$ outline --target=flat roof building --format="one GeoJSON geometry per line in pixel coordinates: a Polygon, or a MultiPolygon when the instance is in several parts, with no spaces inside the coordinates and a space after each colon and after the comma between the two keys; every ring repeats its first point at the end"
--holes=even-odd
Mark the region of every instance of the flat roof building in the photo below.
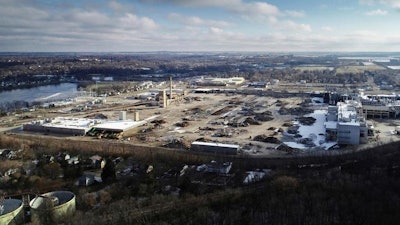
{"type": "Polygon", "coordinates": [[[242,77],[222,78],[217,78],[210,77],[206,78],[203,78],[195,81],[195,84],[199,86],[222,86],[235,85],[239,85],[244,83],[245,81],[246,80],[242,77]]]}
{"type": "MultiPolygon", "coordinates": [[[[51,119],[39,120],[23,125],[23,130],[25,131],[42,132],[47,134],[49,133],[69,135],[85,135],[93,129],[100,131],[109,132],[114,132],[118,133],[123,132],[142,125],[148,122],[153,120],[159,116],[155,115],[144,120],[137,121],[133,120],[114,120],[116,121],[108,120],[96,119],[78,118],[62,117],[58,117],[51,119]]],[[[121,117],[125,118],[126,114],[121,117]]]]}
{"type": "Polygon", "coordinates": [[[52,133],[72,135],[85,135],[91,128],[93,126],[101,120],[88,119],[84,118],[57,117],[56,118],[50,119],[32,121],[31,123],[25,124],[23,126],[23,131],[28,131],[48,133],[52,133]]]}

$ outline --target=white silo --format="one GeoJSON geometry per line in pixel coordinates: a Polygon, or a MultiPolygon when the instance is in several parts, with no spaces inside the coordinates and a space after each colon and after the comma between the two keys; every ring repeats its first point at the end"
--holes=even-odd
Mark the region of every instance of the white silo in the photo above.
{"type": "Polygon", "coordinates": [[[23,224],[24,222],[24,213],[22,201],[17,199],[3,199],[5,200],[0,203],[0,224],[12,225],[16,225],[23,224]]]}
{"type": "Polygon", "coordinates": [[[126,120],[126,111],[120,111],[119,114],[119,120],[123,120],[122,121],[126,120]]]}
{"type": "Polygon", "coordinates": [[[72,192],[66,191],[54,191],[39,195],[30,201],[31,215],[32,221],[36,222],[45,223],[56,223],[65,221],[73,215],[76,209],[76,203],[75,196],[72,192]]]}

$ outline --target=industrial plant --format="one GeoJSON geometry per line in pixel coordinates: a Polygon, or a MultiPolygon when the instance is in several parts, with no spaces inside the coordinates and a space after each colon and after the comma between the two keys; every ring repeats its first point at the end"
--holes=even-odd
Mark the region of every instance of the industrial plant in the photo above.
{"type": "MultiPolygon", "coordinates": [[[[317,208],[326,206],[325,211],[334,212],[350,204],[335,205],[337,199],[352,199],[362,186],[358,181],[365,178],[368,188],[377,188],[370,183],[393,176],[394,183],[399,175],[398,144],[400,140],[400,97],[397,86],[385,80],[396,76],[380,76],[380,71],[352,73],[345,70],[363,68],[359,61],[349,63],[330,56],[319,58],[284,56],[236,56],[221,64],[225,57],[200,58],[196,67],[185,63],[186,57],[178,57],[176,67],[146,61],[151,55],[139,58],[137,62],[125,65],[121,75],[92,73],[83,72],[75,77],[71,77],[66,88],[75,87],[72,92],[80,93],[64,99],[53,98],[64,96],[60,91],[36,97],[41,102],[4,104],[7,109],[1,118],[0,153],[0,188],[4,197],[0,204],[0,224],[18,225],[26,223],[41,224],[111,224],[119,222],[125,224],[157,223],[160,218],[179,218],[180,214],[208,218],[228,224],[237,224],[225,220],[226,211],[231,217],[244,213],[243,208],[252,208],[255,199],[263,199],[262,203],[273,204],[267,213],[259,214],[258,205],[249,213],[268,224],[274,214],[285,218],[284,210],[273,211],[282,204],[296,210],[297,201],[316,197],[317,208]],[[324,198],[331,195],[318,193],[318,189],[335,187],[336,198],[324,198]],[[125,71],[131,71],[138,79],[131,81],[125,71]],[[303,192],[301,197],[289,198],[303,192]],[[289,197],[281,203],[278,198],[289,197]],[[217,67],[206,67],[209,62],[217,67]],[[223,213],[213,213],[221,208],[223,213]],[[364,178],[359,171],[367,174],[364,178]]],[[[74,58],[64,63],[91,63],[84,56],[81,61],[74,58]]],[[[110,57],[102,61],[92,60],[100,65],[116,58],[110,57]]],[[[326,218],[320,218],[315,224],[323,224],[326,218]]],[[[43,79],[53,79],[53,76],[38,76],[43,79]]],[[[185,224],[199,224],[197,219],[185,224]]],[[[120,57],[115,62],[122,62],[125,56],[120,57]]],[[[310,205],[302,204],[304,210],[310,205]]]]}

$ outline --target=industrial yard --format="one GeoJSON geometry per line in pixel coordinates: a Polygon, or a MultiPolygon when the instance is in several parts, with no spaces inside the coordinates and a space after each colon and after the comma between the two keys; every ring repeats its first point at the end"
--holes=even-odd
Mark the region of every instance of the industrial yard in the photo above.
{"type": "MultiPolygon", "coordinates": [[[[190,150],[192,143],[196,141],[214,143],[238,145],[236,154],[265,157],[272,156],[279,156],[296,153],[323,151],[331,149],[345,149],[347,144],[319,137],[327,137],[329,123],[325,124],[328,111],[329,102],[324,102],[323,94],[319,92],[305,92],[316,89],[311,85],[292,89],[291,92],[283,91],[288,84],[276,84],[264,89],[255,89],[251,87],[243,86],[243,78],[239,83],[229,87],[214,87],[220,83],[199,88],[188,87],[186,83],[180,81],[174,84],[172,79],[168,82],[161,83],[158,89],[144,89],[117,94],[112,96],[90,97],[79,97],[67,105],[51,103],[58,106],[47,108],[38,108],[10,116],[2,121],[15,125],[19,124],[23,127],[9,130],[3,128],[6,132],[29,133],[36,135],[74,136],[78,139],[84,140],[103,139],[112,139],[123,142],[158,147],[165,147],[178,150],[190,150]],[[312,114],[316,109],[325,113],[319,123],[321,128],[300,128],[309,130],[298,143],[293,143],[293,135],[287,134],[299,129],[299,119],[312,117],[316,119],[312,114]],[[315,144],[303,146],[300,142],[309,142],[309,135],[316,136],[315,144]]],[[[372,98],[379,95],[370,95],[360,99],[369,107],[363,110],[363,115],[373,116],[368,123],[370,128],[369,138],[365,139],[360,146],[352,144],[350,148],[365,148],[365,145],[376,143],[378,133],[374,134],[373,129],[386,135],[378,135],[380,142],[397,140],[396,130],[400,124],[395,119],[398,115],[389,108],[370,103],[372,98]],[[389,121],[390,125],[383,125],[389,121]]],[[[145,86],[149,83],[144,82],[139,86],[145,86]]],[[[337,98],[341,96],[332,95],[337,98]]]]}

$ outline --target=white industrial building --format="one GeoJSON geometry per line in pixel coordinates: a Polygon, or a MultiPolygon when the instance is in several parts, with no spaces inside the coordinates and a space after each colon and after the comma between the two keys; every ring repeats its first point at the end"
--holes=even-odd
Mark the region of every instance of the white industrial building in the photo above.
{"type": "Polygon", "coordinates": [[[223,78],[217,78],[209,77],[207,78],[202,78],[195,81],[195,84],[199,86],[221,86],[238,85],[242,84],[245,82],[245,78],[241,77],[223,78]]]}
{"type": "Polygon", "coordinates": [[[399,118],[400,116],[400,96],[395,94],[387,95],[382,94],[378,95],[366,95],[363,93],[361,93],[360,98],[360,100],[363,106],[363,113],[366,117],[379,118],[399,118]]]}
{"type": "Polygon", "coordinates": [[[368,128],[364,117],[358,112],[361,111],[361,105],[359,102],[351,101],[344,102],[338,102],[336,106],[329,106],[325,124],[326,135],[327,140],[336,141],[340,144],[349,144],[356,145],[366,143],[368,134],[368,128]]]}
{"type": "Polygon", "coordinates": [[[100,120],[89,119],[83,118],[56,117],[52,119],[38,120],[23,125],[23,130],[28,131],[48,133],[54,133],[72,135],[78,135],[82,136],[86,134],[95,124],[100,123],[100,120]]]}
{"type": "Polygon", "coordinates": [[[120,111],[119,114],[119,120],[107,120],[93,119],[83,118],[61,117],[51,118],[53,119],[37,120],[23,125],[23,131],[42,132],[48,134],[78,135],[81,136],[86,135],[90,131],[97,130],[95,131],[106,132],[119,133],[127,131],[131,129],[145,124],[148,122],[153,120],[159,116],[157,115],[153,116],[143,120],[139,120],[139,115],[136,111],[134,115],[135,120],[126,120],[126,111],[120,111]]]}

